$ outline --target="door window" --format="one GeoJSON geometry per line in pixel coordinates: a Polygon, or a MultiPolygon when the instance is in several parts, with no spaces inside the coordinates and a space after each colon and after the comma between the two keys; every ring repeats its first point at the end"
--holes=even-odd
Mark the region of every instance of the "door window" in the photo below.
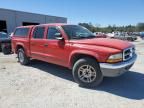
{"type": "Polygon", "coordinates": [[[17,28],[14,34],[14,36],[24,37],[28,36],[29,30],[29,28],[17,28]]]}
{"type": "Polygon", "coordinates": [[[56,39],[56,34],[61,32],[57,29],[59,28],[53,27],[49,27],[48,30],[47,39],[56,39]]]}
{"type": "Polygon", "coordinates": [[[44,37],[45,27],[36,27],[34,30],[33,34],[33,38],[38,39],[43,39],[44,37]]]}

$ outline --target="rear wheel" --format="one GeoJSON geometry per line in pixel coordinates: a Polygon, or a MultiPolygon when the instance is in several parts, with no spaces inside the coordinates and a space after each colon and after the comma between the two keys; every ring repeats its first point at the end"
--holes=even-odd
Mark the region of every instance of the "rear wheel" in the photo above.
{"type": "Polygon", "coordinates": [[[28,64],[30,60],[26,55],[23,49],[22,48],[18,50],[18,61],[23,65],[27,65],[28,64]]]}
{"type": "Polygon", "coordinates": [[[11,52],[12,51],[8,48],[4,48],[6,47],[2,48],[2,51],[4,55],[10,54],[11,52]]]}
{"type": "Polygon", "coordinates": [[[4,55],[12,53],[11,52],[11,48],[9,47],[5,47],[4,43],[3,45],[2,43],[2,48],[1,48],[4,55]]]}
{"type": "Polygon", "coordinates": [[[84,58],[79,60],[74,64],[73,71],[73,75],[74,79],[80,86],[85,87],[95,87],[97,86],[102,82],[103,78],[102,71],[101,73],[100,68],[97,62],[96,61],[96,60],[89,58],[84,58]]]}

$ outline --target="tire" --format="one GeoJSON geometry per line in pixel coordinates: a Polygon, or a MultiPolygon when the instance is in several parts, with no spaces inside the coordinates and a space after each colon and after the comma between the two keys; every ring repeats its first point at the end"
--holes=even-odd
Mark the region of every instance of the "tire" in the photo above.
{"type": "Polygon", "coordinates": [[[11,52],[12,51],[8,48],[4,48],[6,47],[2,48],[2,51],[4,55],[10,54],[11,52]]]}
{"type": "Polygon", "coordinates": [[[1,49],[3,54],[6,55],[11,53],[11,48],[10,47],[6,47],[5,44],[1,44],[1,49]]]}
{"type": "Polygon", "coordinates": [[[23,49],[21,48],[22,49],[18,49],[18,60],[20,63],[20,64],[24,65],[28,65],[30,60],[26,55],[23,49]]]}
{"type": "Polygon", "coordinates": [[[79,86],[83,87],[87,87],[89,88],[98,86],[103,80],[103,76],[99,66],[98,62],[96,62],[96,60],[89,58],[83,58],[81,59],[80,59],[74,64],[73,69],[73,77],[75,81],[79,84],[79,86]],[[86,69],[88,69],[89,67],[89,72],[86,71],[86,69]],[[92,74],[92,70],[93,72],[93,76],[91,76],[92,74]],[[88,81],[83,81],[86,80],[88,81]]]}

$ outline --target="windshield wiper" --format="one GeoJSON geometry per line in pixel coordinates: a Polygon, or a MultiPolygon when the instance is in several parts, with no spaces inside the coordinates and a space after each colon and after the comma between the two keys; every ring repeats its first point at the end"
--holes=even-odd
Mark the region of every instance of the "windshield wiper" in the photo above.
{"type": "Polygon", "coordinates": [[[87,37],[88,39],[95,38],[97,37],[93,35],[91,35],[87,37]]]}
{"type": "Polygon", "coordinates": [[[92,35],[88,36],[82,36],[72,37],[72,39],[87,39],[96,38],[96,36],[92,35]]]}
{"type": "Polygon", "coordinates": [[[88,37],[82,36],[75,36],[77,37],[72,37],[72,39],[83,39],[88,37]]]}

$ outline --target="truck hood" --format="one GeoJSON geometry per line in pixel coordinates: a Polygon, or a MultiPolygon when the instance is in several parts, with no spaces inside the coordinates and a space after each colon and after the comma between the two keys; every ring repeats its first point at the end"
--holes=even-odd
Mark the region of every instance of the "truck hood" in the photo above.
{"type": "Polygon", "coordinates": [[[115,39],[101,38],[93,38],[95,39],[90,39],[76,40],[71,41],[75,44],[80,44],[91,45],[102,46],[106,47],[113,48],[121,50],[125,49],[134,45],[130,43],[129,42],[115,39]]]}

